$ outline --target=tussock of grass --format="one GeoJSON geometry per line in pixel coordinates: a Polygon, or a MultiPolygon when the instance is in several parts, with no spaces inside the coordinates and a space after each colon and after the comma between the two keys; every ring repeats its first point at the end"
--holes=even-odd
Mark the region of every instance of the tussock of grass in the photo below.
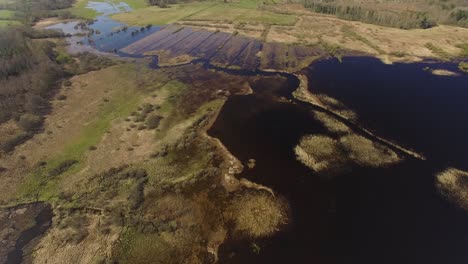
{"type": "Polygon", "coordinates": [[[461,49],[460,55],[458,56],[463,57],[468,57],[468,43],[460,43],[462,44],[458,44],[455,46],[461,49]]]}
{"type": "Polygon", "coordinates": [[[373,167],[378,167],[387,166],[401,161],[396,153],[381,145],[361,136],[354,134],[346,134],[337,140],[328,136],[322,135],[309,135],[302,138],[299,143],[294,149],[298,160],[316,172],[323,174],[329,175],[340,172],[347,167],[347,164],[353,163],[360,166],[373,167]]]}
{"type": "Polygon", "coordinates": [[[265,193],[249,193],[234,199],[228,210],[235,225],[235,231],[255,238],[269,236],[276,232],[280,226],[286,223],[287,219],[287,213],[285,204],[277,198],[265,193]]]}
{"type": "Polygon", "coordinates": [[[348,158],[355,162],[357,164],[362,166],[377,167],[385,166],[400,161],[400,159],[396,153],[377,143],[375,143],[368,139],[359,135],[351,134],[352,135],[347,135],[340,138],[340,142],[343,147],[348,153],[348,158]]]}
{"type": "Polygon", "coordinates": [[[439,58],[444,61],[450,61],[452,58],[452,56],[448,53],[439,47],[435,45],[432,43],[429,42],[425,44],[425,47],[430,50],[431,50],[431,52],[439,58]]]}
{"type": "Polygon", "coordinates": [[[351,120],[356,120],[357,118],[357,114],[353,111],[349,109],[341,102],[334,98],[328,96],[324,94],[317,94],[316,97],[330,110],[341,115],[342,116],[351,120]]]}
{"type": "Polygon", "coordinates": [[[345,133],[349,133],[351,131],[350,128],[341,122],[327,114],[322,112],[315,111],[313,114],[314,114],[315,119],[319,121],[331,132],[339,134],[345,133]]]}
{"type": "Polygon", "coordinates": [[[348,36],[365,44],[375,50],[380,54],[385,54],[385,51],[384,51],[378,46],[366,38],[353,31],[351,26],[343,26],[341,29],[344,34],[348,36]]]}
{"type": "Polygon", "coordinates": [[[462,71],[468,73],[468,62],[461,62],[458,64],[458,68],[462,71]]]}
{"type": "Polygon", "coordinates": [[[437,174],[436,177],[436,185],[439,191],[448,199],[463,209],[468,210],[468,172],[464,171],[454,168],[449,168],[444,171],[437,174]]]}
{"type": "Polygon", "coordinates": [[[300,161],[305,165],[317,172],[327,172],[331,169],[343,165],[343,158],[344,154],[341,149],[338,141],[334,139],[324,135],[310,135],[302,138],[299,145],[294,148],[295,152],[298,159],[300,161]]]}

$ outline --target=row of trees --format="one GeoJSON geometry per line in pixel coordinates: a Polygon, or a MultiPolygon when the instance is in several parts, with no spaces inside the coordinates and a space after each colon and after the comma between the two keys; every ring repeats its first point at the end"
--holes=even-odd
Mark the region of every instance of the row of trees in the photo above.
{"type": "Polygon", "coordinates": [[[183,1],[177,0],[148,0],[148,3],[153,6],[158,6],[162,8],[164,8],[168,7],[168,5],[172,4],[176,4],[183,1]]]}
{"type": "Polygon", "coordinates": [[[54,84],[63,74],[60,66],[55,63],[52,43],[43,41],[32,44],[31,40],[20,29],[16,28],[2,31],[0,39],[0,123],[13,118],[19,121],[21,116],[25,114],[38,115],[45,113],[49,96],[54,84]]]}
{"type": "Polygon", "coordinates": [[[408,11],[404,12],[398,12],[380,11],[367,9],[360,6],[347,6],[330,3],[324,3],[313,0],[305,0],[304,5],[305,7],[314,11],[314,12],[334,15],[342,19],[358,21],[385,26],[407,29],[414,28],[429,28],[436,25],[435,21],[428,18],[426,13],[420,12],[412,12],[408,11]]]}
{"type": "Polygon", "coordinates": [[[0,10],[3,9],[15,11],[15,20],[21,21],[24,24],[30,24],[37,21],[42,18],[52,17],[59,16],[66,18],[72,17],[71,13],[66,9],[71,7],[75,0],[16,0],[14,1],[0,1],[0,10]]]}

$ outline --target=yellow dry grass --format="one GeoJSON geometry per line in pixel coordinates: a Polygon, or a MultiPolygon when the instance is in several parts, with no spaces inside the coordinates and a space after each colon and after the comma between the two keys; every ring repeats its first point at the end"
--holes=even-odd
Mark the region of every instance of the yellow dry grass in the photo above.
{"type": "Polygon", "coordinates": [[[298,145],[294,149],[298,160],[313,170],[317,172],[327,172],[334,169],[343,166],[343,161],[344,154],[341,149],[338,141],[330,137],[323,135],[309,135],[303,137],[298,145]]]}
{"type": "Polygon", "coordinates": [[[324,135],[307,135],[301,138],[300,142],[294,149],[297,159],[312,170],[326,176],[332,176],[346,169],[347,165],[351,163],[366,167],[383,167],[397,163],[402,160],[395,152],[378,143],[372,141],[362,136],[355,134],[349,129],[346,134],[337,139],[324,135]]]}
{"type": "Polygon", "coordinates": [[[322,123],[327,130],[333,133],[341,134],[346,133],[350,133],[351,129],[346,125],[328,114],[327,114],[323,112],[315,111],[313,112],[315,119],[316,119],[322,123]]]}
{"type": "Polygon", "coordinates": [[[228,209],[229,214],[235,225],[235,231],[255,238],[269,236],[279,230],[282,225],[286,224],[287,218],[287,208],[283,201],[267,193],[249,193],[235,198],[232,202],[228,209]]]}
{"type": "Polygon", "coordinates": [[[435,54],[425,46],[429,42],[439,47],[448,54],[455,56],[459,54],[461,50],[455,45],[468,42],[468,29],[458,27],[441,25],[430,29],[419,29],[405,30],[380,26],[353,21],[346,21],[329,16],[311,13],[297,6],[289,11],[294,13],[301,14],[299,21],[293,26],[272,26],[266,41],[289,43],[296,42],[307,44],[320,44],[321,41],[348,49],[365,52],[376,56],[387,62],[398,61],[408,61],[419,60],[424,57],[439,57],[435,54]],[[392,54],[404,53],[404,56],[396,56],[392,54]],[[342,30],[344,27],[350,30],[342,30]],[[348,33],[353,31],[353,35],[348,33]],[[354,36],[360,36],[358,39],[354,36]]]}
{"type": "Polygon", "coordinates": [[[400,159],[396,153],[383,146],[364,137],[354,134],[350,134],[340,138],[340,142],[341,144],[348,154],[348,158],[355,162],[357,164],[362,166],[375,167],[380,167],[385,166],[396,163],[400,161],[400,159]]]}

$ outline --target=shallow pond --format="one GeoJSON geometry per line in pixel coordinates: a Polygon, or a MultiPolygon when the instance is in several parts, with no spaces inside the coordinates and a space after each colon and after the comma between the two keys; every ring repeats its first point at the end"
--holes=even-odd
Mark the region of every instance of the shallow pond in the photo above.
{"type": "Polygon", "coordinates": [[[99,14],[93,22],[85,22],[75,21],[60,23],[47,27],[47,29],[54,29],[63,31],[66,34],[72,35],[69,39],[71,46],[71,52],[86,51],[90,46],[101,52],[118,52],[118,50],[159,30],[161,27],[149,25],[144,27],[129,27],[125,24],[114,20],[109,17],[110,15],[123,12],[131,11],[131,9],[126,3],[122,2],[118,4],[114,4],[110,2],[95,2],[91,1],[87,3],[87,8],[95,10],[99,14]]]}

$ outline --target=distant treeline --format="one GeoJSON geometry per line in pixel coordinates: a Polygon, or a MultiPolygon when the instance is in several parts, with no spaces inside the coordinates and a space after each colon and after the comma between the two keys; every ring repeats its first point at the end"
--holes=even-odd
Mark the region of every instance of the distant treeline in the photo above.
{"type": "Polygon", "coordinates": [[[429,19],[425,13],[419,12],[411,12],[409,11],[401,12],[379,11],[366,9],[359,6],[345,6],[332,3],[323,3],[312,0],[304,0],[304,6],[309,9],[315,12],[334,15],[342,19],[357,21],[385,26],[407,29],[416,28],[429,28],[436,25],[435,21],[429,19]]]}
{"type": "Polygon", "coordinates": [[[149,4],[150,5],[154,6],[158,6],[162,8],[166,8],[169,5],[186,2],[190,2],[190,0],[147,0],[149,4]]]}
{"type": "Polygon", "coordinates": [[[449,18],[447,22],[450,24],[458,25],[459,26],[468,28],[468,10],[457,10],[452,12],[451,11],[449,18]]]}
{"type": "Polygon", "coordinates": [[[14,1],[4,1],[0,2],[0,9],[3,9],[15,11],[15,20],[21,21],[25,24],[30,24],[37,21],[42,18],[53,17],[57,17],[68,18],[72,17],[71,13],[64,9],[71,7],[75,0],[16,0],[14,1]]]}

